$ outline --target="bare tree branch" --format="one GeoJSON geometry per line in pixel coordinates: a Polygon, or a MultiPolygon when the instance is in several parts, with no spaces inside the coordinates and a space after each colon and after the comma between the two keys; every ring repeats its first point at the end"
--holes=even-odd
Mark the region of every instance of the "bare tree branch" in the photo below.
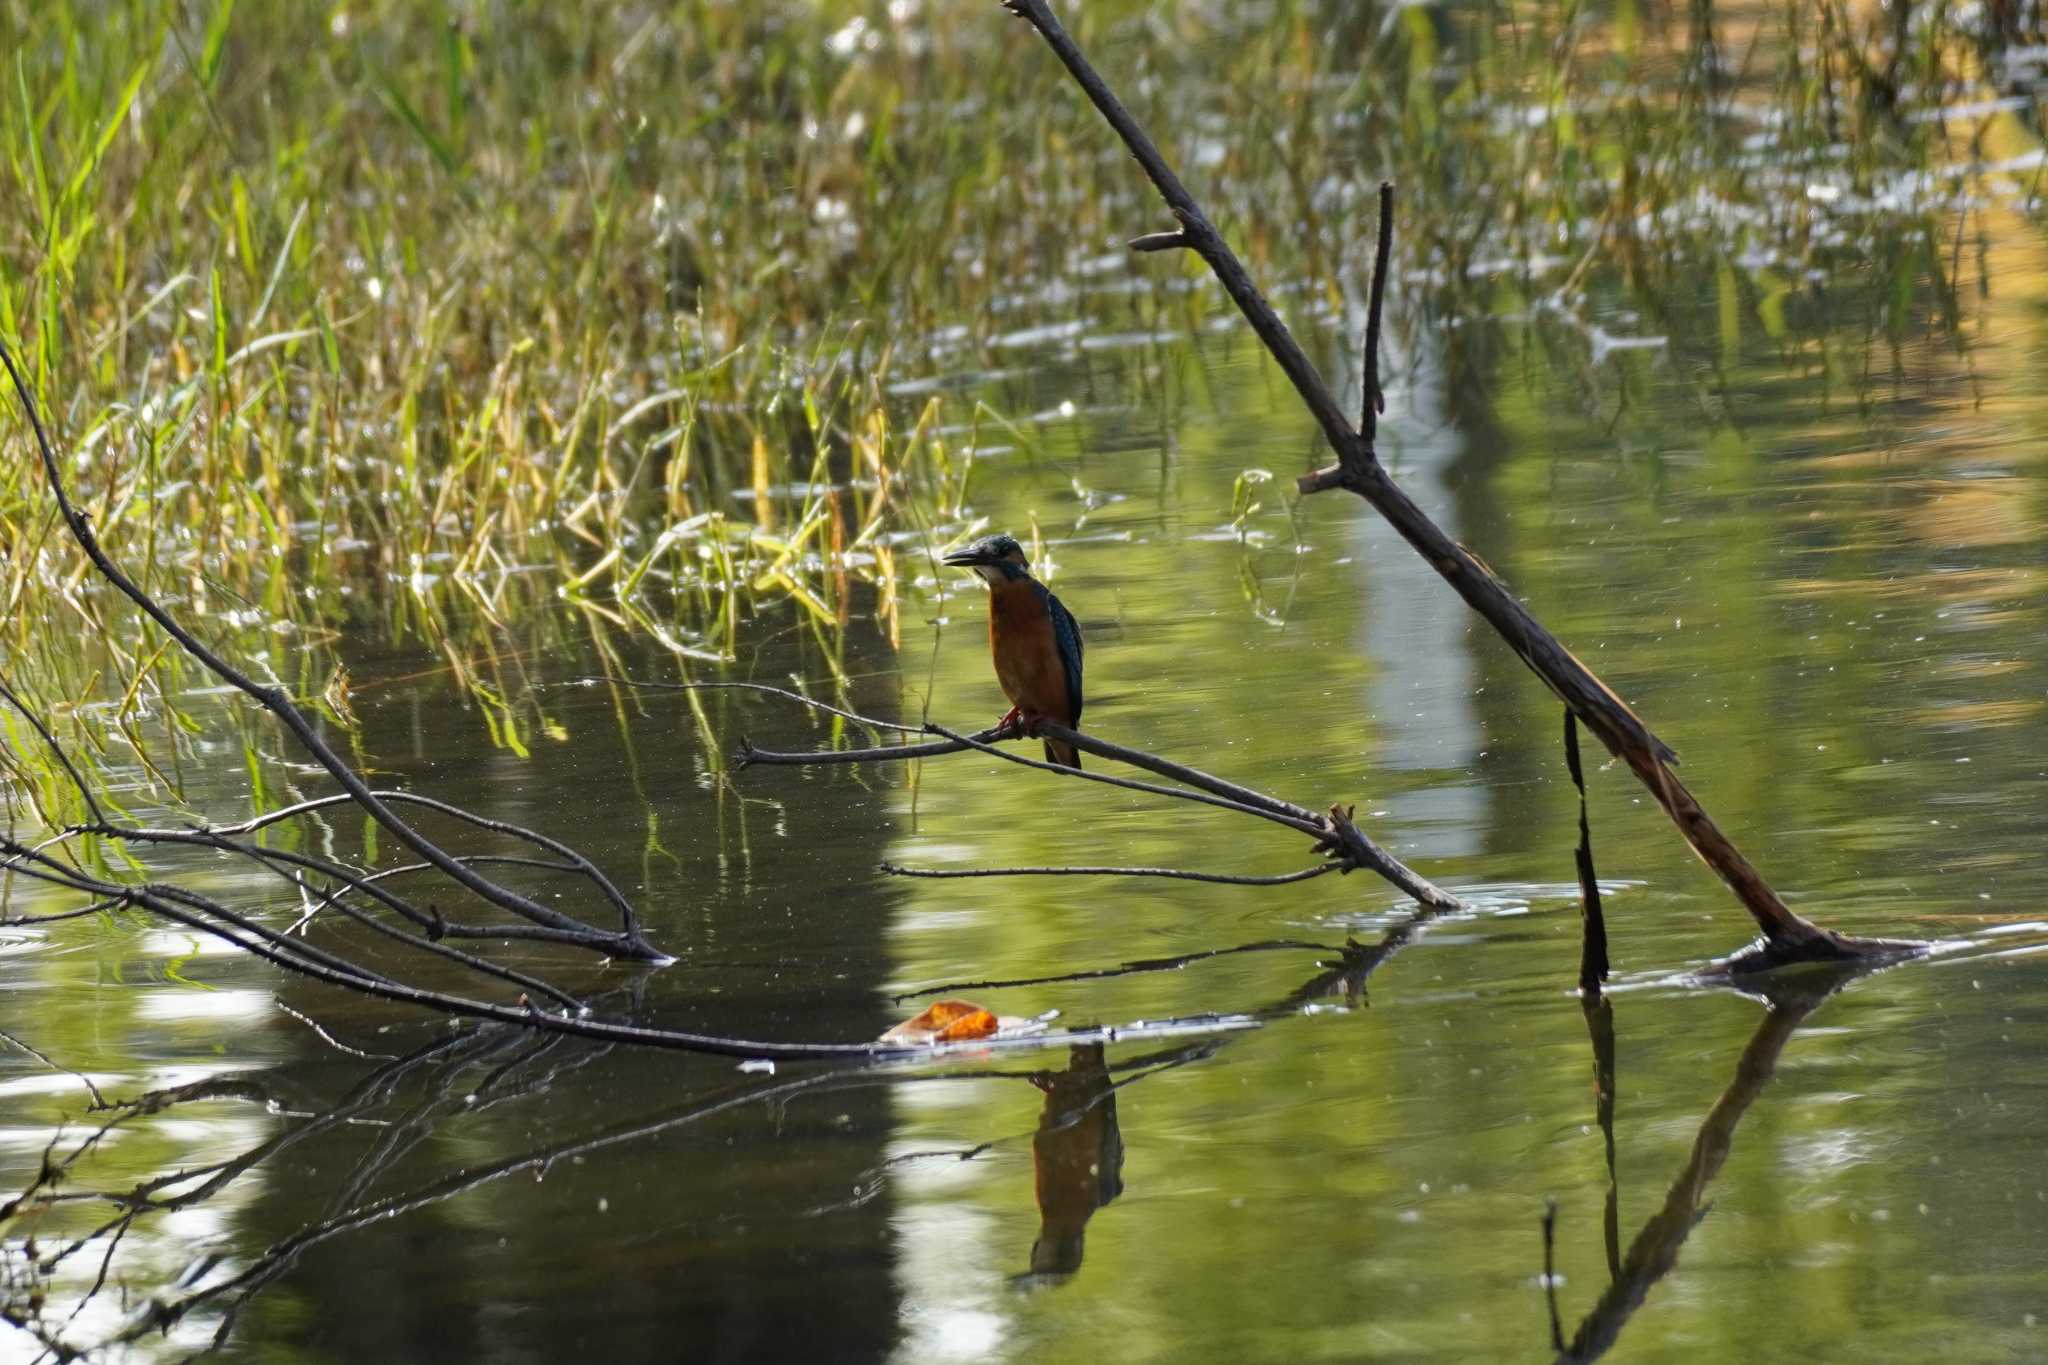
{"type": "Polygon", "coordinates": [[[61,1065],[40,1050],[5,1029],[0,1029],[0,1039],[35,1058],[52,1070],[67,1074],[80,1081],[91,1096],[95,1108],[103,1109],[109,1106],[104,1095],[90,1077],[84,1073],[61,1065]]]}
{"type": "MultiPolygon", "coordinates": [[[[1300,395],[1337,457],[1336,464],[1299,480],[1302,494],[1344,487],[1372,505],[1605,744],[1628,763],[1700,857],[1728,884],[1781,956],[1824,960],[1901,951],[1900,942],[1849,939],[1794,914],[1668,768],[1677,757],[1619,698],[1532,616],[1479,557],[1450,538],[1385,474],[1369,437],[1354,429],[1314,365],[1146,133],[1088,61],[1045,0],[1003,0],[1004,6],[1035,28],[1136,159],[1180,224],[1173,243],[1156,236],[1140,240],[1146,250],[1179,244],[1200,254],[1300,395]]],[[[1392,227],[1390,212],[1381,218],[1379,259],[1385,259],[1392,227]]]]}
{"type": "Polygon", "coordinates": [[[10,348],[0,342],[0,359],[10,376],[36,441],[46,479],[69,531],[99,573],[196,660],[274,715],[357,804],[410,850],[475,895],[535,923],[587,935],[587,945],[615,956],[652,963],[674,961],[642,938],[634,911],[621,897],[613,901],[621,916],[621,930],[608,934],[486,878],[439,848],[400,818],[320,736],[282,687],[260,685],[191,633],[122,571],[102,548],[87,516],[72,503],[53,447],[28,384],[10,348]]]}
{"type": "Polygon", "coordinates": [[[492,1020],[539,1032],[607,1042],[750,1059],[894,1061],[931,1058],[959,1051],[1004,1051],[1183,1033],[1223,1032],[1259,1026],[1257,1020],[1243,1016],[1205,1014],[1128,1026],[1109,1026],[1033,1034],[989,1037],[967,1042],[909,1046],[871,1042],[801,1042],[739,1039],[595,1018],[584,1012],[548,1012],[524,1000],[511,1005],[407,984],[347,962],[295,938],[289,938],[195,891],[166,884],[119,885],[68,867],[0,835],[0,854],[16,858],[13,872],[92,895],[123,900],[179,924],[214,935],[281,968],[366,995],[431,1009],[443,1014],[492,1020]]]}
{"type": "MultiPolygon", "coordinates": [[[[1462,901],[1421,876],[1379,847],[1352,822],[1350,809],[1333,806],[1326,815],[1174,761],[1045,720],[1031,727],[1031,736],[1056,739],[1091,754],[1139,768],[1186,784],[1178,789],[1055,764],[1002,749],[990,741],[1023,737],[1017,729],[984,731],[970,736],[930,722],[918,728],[846,712],[790,690],[755,683],[752,688],[881,729],[938,734],[944,742],[853,750],[763,751],[744,741],[734,760],[742,767],[752,764],[796,765],[894,761],[971,749],[1062,777],[1100,783],[1167,798],[1196,801],[1264,819],[1307,835],[1343,870],[1359,867],[1374,871],[1432,910],[1464,909],[1462,901]]],[[[1195,880],[1223,880],[1217,875],[1165,872],[1195,880]]],[[[1120,875],[1146,875],[1146,869],[1120,875]]]]}

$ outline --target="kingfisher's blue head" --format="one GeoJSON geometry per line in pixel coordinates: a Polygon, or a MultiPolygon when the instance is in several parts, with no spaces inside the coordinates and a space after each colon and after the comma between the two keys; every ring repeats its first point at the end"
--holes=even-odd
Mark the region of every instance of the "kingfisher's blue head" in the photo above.
{"type": "Polygon", "coordinates": [[[1024,550],[1017,540],[1008,534],[995,534],[976,541],[944,557],[944,564],[970,568],[990,585],[1029,577],[1028,563],[1024,550]]]}

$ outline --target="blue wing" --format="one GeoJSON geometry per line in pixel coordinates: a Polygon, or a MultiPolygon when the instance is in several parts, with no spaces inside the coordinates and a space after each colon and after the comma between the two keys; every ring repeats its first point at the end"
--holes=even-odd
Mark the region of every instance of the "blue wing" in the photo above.
{"type": "Polygon", "coordinates": [[[1083,662],[1084,646],[1080,629],[1073,615],[1056,596],[1041,586],[1065,673],[1065,677],[1072,710],[1069,724],[1077,726],[1081,717],[1083,704],[1083,662]]]}

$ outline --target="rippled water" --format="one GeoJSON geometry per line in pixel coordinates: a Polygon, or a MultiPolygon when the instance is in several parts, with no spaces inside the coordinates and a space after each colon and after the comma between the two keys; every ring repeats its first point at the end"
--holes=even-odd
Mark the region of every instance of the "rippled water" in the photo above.
{"type": "MultiPolygon", "coordinates": [[[[1382,527],[1335,498],[1253,518],[1254,541],[1217,535],[1246,459],[1297,469],[1307,433],[1241,338],[1133,362],[1200,367],[1205,392],[1174,406],[1163,460],[1134,408],[1050,427],[1041,457],[989,468],[975,508],[1047,528],[1059,589],[1089,630],[1090,727],[1314,804],[1355,800],[1376,835],[1475,902],[1476,911],[1411,931],[1397,895],[1362,874],[1269,890],[1071,879],[892,880],[874,864],[1165,863],[1275,872],[1309,861],[1283,833],[967,756],[900,773],[758,768],[715,782],[703,738],[808,747],[824,732],[774,699],[716,694],[702,730],[673,693],[627,698],[567,680],[596,664],[571,653],[523,659],[525,705],[561,735],[516,758],[416,659],[357,661],[363,760],[395,780],[575,838],[618,876],[683,963],[662,972],[557,970],[667,1024],[764,1037],[871,1037],[937,991],[1071,1023],[1283,1007],[1258,1033],[869,1073],[741,1075],[731,1065],[459,1033],[288,981],[175,931],[65,926],[7,942],[8,1027],[119,1092],[254,1071],[261,1092],[185,1102],[125,1127],[90,1170],[102,1185],[274,1148],[215,1194],[139,1224],[118,1260],[131,1300],[292,1253],[241,1313],[229,1354],[377,1359],[452,1354],[963,1359],[1495,1358],[1547,1350],[1541,1215],[1556,1200],[1557,1299],[1567,1340],[1606,1294],[1643,1306],[1594,1319],[1633,1359],[2022,1358],[2038,1351],[2048,1202],[2038,1143],[2045,1098],[2040,735],[2042,603],[2030,528],[2044,496],[2031,451],[1987,420],[1862,461],[1829,451],[1661,449],[1658,487],[1597,438],[1520,450],[1461,437],[1414,384],[1392,416],[1403,482],[1492,562],[1680,748],[1692,784],[1801,910],[1844,930],[1953,940],[1947,952],[1854,983],[1806,1014],[1827,983],[1791,983],[1777,1008],[1679,975],[1744,942],[1747,922],[1617,768],[1596,772],[1592,815],[1621,987],[1590,1016],[1575,996],[1574,816],[1554,703],[1382,527]],[[1304,995],[1349,940],[1385,949],[1362,992],[1304,995]],[[1300,943],[1067,982],[986,986],[1277,941],[1300,943]],[[1611,1166],[1594,1047],[1611,1029],[1611,1166]],[[1705,1210],[1670,1272],[1663,1239],[1705,1210]]],[[[944,582],[895,654],[856,630],[845,665],[864,709],[975,722],[998,707],[970,584],[944,582]]],[[[7,1169],[31,1176],[61,1112],[86,1123],[77,1082],[8,1051],[7,1169]]],[[[770,637],[737,673],[817,678],[817,661],[770,637]]],[[[1031,379],[1047,404],[1105,378],[1048,355],[1031,379]]],[[[190,1346],[220,1322],[202,1311],[172,1336],[190,1346]]],[[[111,1294],[84,1321],[121,1319],[111,1294]]]]}
{"type": "MultiPolygon", "coordinates": [[[[1799,911],[1842,931],[1937,940],[1937,953],[1855,981],[1797,973],[1743,995],[1687,976],[1749,938],[1749,922],[1617,764],[1594,771],[1591,813],[1617,980],[1600,1006],[1577,998],[1576,807],[1551,696],[1361,504],[1283,491],[1317,458],[1313,430],[1245,334],[1227,325],[1139,330],[1094,265],[992,342],[1004,369],[920,380],[1035,418],[979,452],[969,514],[1045,538],[1055,586],[1088,632],[1088,727],[1313,806],[1354,802],[1366,829],[1475,907],[1424,925],[1366,873],[1268,889],[1100,879],[903,880],[875,869],[1114,863],[1282,873],[1312,857],[1278,830],[964,755],[903,770],[726,768],[727,750],[830,743],[814,718],[772,698],[586,686],[597,652],[505,644],[503,688],[531,750],[505,748],[433,655],[350,641],[362,764],[399,783],[573,839],[615,876],[680,963],[660,972],[533,959],[620,1014],[745,1037],[868,1039],[942,993],[1069,1025],[1236,1011],[1268,1016],[1257,1031],[849,1072],[644,1054],[448,1026],[295,982],[181,931],[89,921],[0,934],[0,1015],[9,1034],[115,1095],[199,1085],[115,1129],[63,1185],[81,1195],[184,1172],[118,1241],[71,1258],[56,1282],[74,1296],[109,1266],[109,1285],[66,1330],[83,1342],[212,1283],[238,1287],[130,1349],[177,1357],[225,1332],[224,1356],[254,1359],[1472,1360],[1552,1355],[1543,1218],[1554,1199],[1555,1312],[1567,1348],[1630,1360],[2032,1359],[2048,1354],[2048,1029],[2044,599],[2039,229],[2016,213],[1993,225],[1981,322],[1966,359],[1910,338],[1895,353],[1902,380],[1849,385],[1743,318],[1709,385],[1700,356],[1620,314],[1595,318],[1572,365],[1538,343],[1542,310],[1493,323],[1485,356],[1425,325],[1396,346],[1382,446],[1400,482],[1677,747],[1694,790],[1799,911]]],[[[1000,711],[972,581],[932,566],[896,649],[856,626],[839,662],[863,711],[976,725],[1000,711]]],[[[80,1077],[0,1047],[0,1175],[15,1188],[98,1124],[80,1077]]],[[[729,677],[829,688],[829,667],[797,617],[753,621],[729,677]]],[[[220,817],[246,809],[249,779],[223,730],[221,770],[189,792],[220,817]]],[[[1668,299],[1673,321],[1723,316],[1725,282],[1705,277],[1668,299]]],[[[268,895],[235,869],[195,856],[165,869],[241,897],[268,895]]],[[[123,1211],[85,1198],[36,1235],[57,1246],[123,1211]]],[[[614,673],[671,678],[669,655],[627,641],[614,673]]],[[[1313,334],[1331,373],[1353,373],[1349,323],[1313,334]]],[[[265,742],[271,784],[311,782],[265,742]]],[[[352,853],[364,831],[343,821],[321,837],[352,853]]]]}

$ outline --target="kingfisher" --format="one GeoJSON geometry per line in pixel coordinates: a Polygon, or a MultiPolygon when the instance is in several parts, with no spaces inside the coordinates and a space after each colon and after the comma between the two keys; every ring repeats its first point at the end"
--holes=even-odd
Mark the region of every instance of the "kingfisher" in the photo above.
{"type": "MultiPolygon", "coordinates": [[[[996,725],[1000,731],[1015,726],[1030,734],[1037,722],[1047,720],[1077,728],[1083,709],[1083,643],[1077,621],[1060,600],[1030,575],[1024,550],[1016,539],[1006,534],[990,535],[944,557],[946,565],[968,567],[988,584],[990,595],[990,646],[998,682],[1013,707],[996,725]]],[[[1076,769],[1083,766],[1073,745],[1048,738],[1043,746],[1047,761],[1076,769]]]]}

